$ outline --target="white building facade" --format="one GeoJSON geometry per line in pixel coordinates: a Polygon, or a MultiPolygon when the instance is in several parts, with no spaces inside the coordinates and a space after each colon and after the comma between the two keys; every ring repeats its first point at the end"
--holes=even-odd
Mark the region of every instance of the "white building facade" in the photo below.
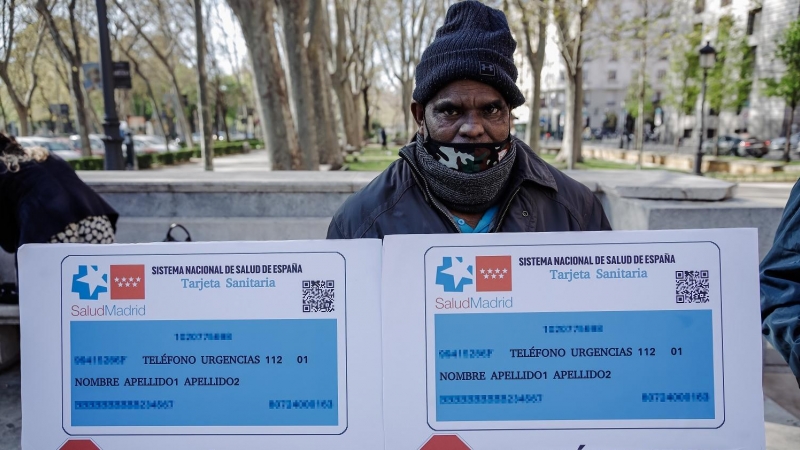
{"type": "MultiPolygon", "coordinates": [[[[702,27],[703,42],[708,41],[714,45],[718,23],[721,17],[730,15],[744,32],[755,56],[752,76],[753,82],[748,105],[740,111],[723,111],[713,117],[706,106],[706,137],[745,131],[764,139],[782,135],[789,112],[781,99],[763,96],[763,78],[778,78],[785,68],[774,56],[776,42],[790,23],[797,19],[800,12],[800,0],[672,0],[672,17],[667,21],[675,34],[702,27]]],[[[635,16],[641,8],[642,0],[600,1],[586,26],[584,74],[584,124],[594,129],[602,129],[609,113],[617,116],[615,131],[621,131],[625,121],[624,104],[630,85],[638,82],[641,45],[628,39],[615,40],[610,24],[611,18],[635,16]]],[[[697,117],[699,102],[694,115],[682,116],[664,102],[672,79],[669,42],[651,38],[647,53],[646,73],[656,111],[655,122],[662,142],[672,143],[679,135],[695,143],[699,133],[697,117]]],[[[556,40],[556,29],[549,25],[545,61],[542,73],[542,97],[540,104],[542,131],[557,134],[563,125],[566,75],[556,40]]],[[[530,69],[520,58],[521,70],[520,84],[528,99],[528,108],[533,104],[530,86],[530,69]]],[[[528,114],[518,114],[522,122],[528,114]]],[[[669,0],[650,0],[655,4],[669,0]]]]}

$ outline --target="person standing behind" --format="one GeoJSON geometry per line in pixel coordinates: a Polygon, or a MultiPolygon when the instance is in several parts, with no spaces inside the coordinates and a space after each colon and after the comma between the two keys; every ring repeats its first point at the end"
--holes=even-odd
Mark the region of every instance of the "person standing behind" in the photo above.
{"type": "Polygon", "coordinates": [[[80,179],[70,165],[58,156],[51,154],[45,149],[36,147],[24,149],[0,133],[0,245],[6,252],[15,253],[20,246],[29,243],[114,243],[118,213],[95,192],[80,179]]]}
{"type": "Polygon", "coordinates": [[[788,363],[800,386],[800,182],[797,182],[792,190],[776,233],[773,246],[760,264],[761,299],[762,332],[788,363]]]}
{"type": "Polygon", "coordinates": [[[387,137],[385,129],[382,127],[380,131],[381,142],[382,144],[382,149],[387,149],[387,137]]]}

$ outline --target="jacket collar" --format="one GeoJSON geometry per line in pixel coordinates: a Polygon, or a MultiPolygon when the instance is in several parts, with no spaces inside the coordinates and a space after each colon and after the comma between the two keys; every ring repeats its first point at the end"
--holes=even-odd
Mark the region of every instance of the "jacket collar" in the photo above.
{"type": "MultiPolygon", "coordinates": [[[[538,185],[558,191],[557,184],[548,165],[539,156],[534,153],[530,147],[521,140],[512,136],[512,142],[518,146],[514,168],[511,173],[509,181],[509,186],[514,186],[519,185],[525,182],[532,182],[538,185]]],[[[415,151],[416,145],[412,140],[412,143],[400,149],[400,155],[411,165],[415,172],[420,173],[419,169],[416,164],[415,151]]]]}

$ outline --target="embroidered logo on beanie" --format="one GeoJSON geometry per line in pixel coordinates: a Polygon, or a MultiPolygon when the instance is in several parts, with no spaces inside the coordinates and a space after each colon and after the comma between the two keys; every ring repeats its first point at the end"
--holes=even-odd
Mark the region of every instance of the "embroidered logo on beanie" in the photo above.
{"type": "Polygon", "coordinates": [[[482,62],[479,62],[480,66],[480,75],[494,77],[496,69],[494,64],[480,61],[482,62]]]}

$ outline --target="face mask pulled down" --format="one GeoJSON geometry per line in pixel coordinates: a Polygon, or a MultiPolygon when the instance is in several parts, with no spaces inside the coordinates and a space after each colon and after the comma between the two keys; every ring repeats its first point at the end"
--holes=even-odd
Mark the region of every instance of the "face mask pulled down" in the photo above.
{"type": "Polygon", "coordinates": [[[481,213],[495,204],[500,198],[513,166],[516,155],[516,147],[510,136],[503,141],[490,143],[445,143],[431,139],[428,131],[426,140],[418,133],[416,141],[416,161],[434,196],[452,211],[468,213],[481,213]]]}

